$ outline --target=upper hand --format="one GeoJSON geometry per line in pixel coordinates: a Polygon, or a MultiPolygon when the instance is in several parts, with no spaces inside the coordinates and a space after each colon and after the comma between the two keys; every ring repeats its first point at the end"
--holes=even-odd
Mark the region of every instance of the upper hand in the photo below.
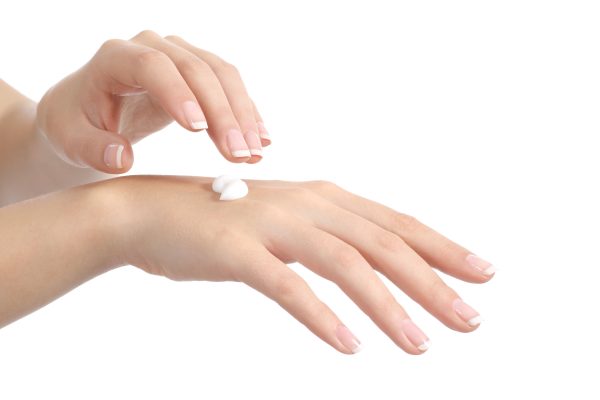
{"type": "Polygon", "coordinates": [[[269,144],[270,140],[261,118],[242,81],[238,69],[214,54],[196,47],[175,36],[162,37],[151,31],[144,31],[129,40],[110,40],[105,42],[89,62],[54,86],[45,94],[38,106],[37,124],[63,159],[76,165],[88,166],[107,173],[123,173],[131,168],[133,161],[132,144],[175,121],[189,131],[197,131],[208,127],[208,133],[223,156],[231,162],[258,162],[262,156],[262,147],[269,144]]]}
{"type": "Polygon", "coordinates": [[[433,268],[468,282],[483,283],[493,276],[493,266],[411,217],[346,191],[329,182],[248,181],[249,193],[245,198],[229,202],[219,201],[208,178],[180,177],[145,177],[141,176],[108,181],[119,201],[108,199],[110,214],[119,224],[116,242],[122,243],[121,263],[135,265],[149,272],[178,280],[230,280],[244,282],[273,299],[323,340],[341,352],[350,353],[357,343],[333,311],[316,296],[302,278],[285,264],[296,260],[323,277],[336,283],[394,342],[408,353],[419,354],[428,347],[428,338],[409,317],[376,273],[380,272],[448,327],[463,332],[473,331],[479,324],[478,313],[460,299],[459,295],[442,281],[433,268]],[[115,216],[114,207],[117,203],[125,205],[125,212],[115,216]]]}

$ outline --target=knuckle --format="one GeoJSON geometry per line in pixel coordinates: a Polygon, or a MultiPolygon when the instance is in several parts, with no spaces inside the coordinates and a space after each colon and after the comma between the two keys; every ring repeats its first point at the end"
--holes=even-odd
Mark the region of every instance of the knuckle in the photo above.
{"type": "Polygon", "coordinates": [[[429,285],[427,293],[430,297],[430,300],[434,303],[438,303],[442,304],[445,303],[445,299],[456,296],[456,293],[440,279],[439,278],[433,279],[429,285]]]}
{"type": "Polygon", "coordinates": [[[392,295],[388,295],[379,300],[379,303],[376,308],[381,314],[381,315],[386,316],[398,314],[398,310],[400,307],[396,299],[392,295]]]}
{"type": "Polygon", "coordinates": [[[327,193],[341,189],[337,185],[332,182],[324,180],[315,180],[309,181],[304,183],[305,187],[306,187],[318,193],[327,193]]]}
{"type": "Polygon", "coordinates": [[[304,282],[290,273],[281,273],[274,277],[271,284],[271,288],[274,298],[276,298],[279,303],[284,304],[290,304],[296,299],[301,291],[302,291],[304,282]]]}
{"type": "Polygon", "coordinates": [[[354,248],[348,245],[340,245],[334,254],[334,261],[338,266],[342,267],[347,270],[347,269],[356,267],[362,264],[362,257],[360,253],[354,248]]]}
{"type": "Polygon", "coordinates": [[[183,40],[180,36],[176,35],[168,35],[163,38],[170,41],[179,42],[183,41],[183,40]]]}
{"type": "Polygon", "coordinates": [[[210,68],[206,62],[197,57],[191,56],[186,57],[178,63],[178,68],[183,75],[191,74],[189,75],[204,75],[210,68]]]}
{"type": "Polygon", "coordinates": [[[319,299],[316,299],[315,306],[315,317],[316,317],[320,320],[321,320],[331,314],[331,310],[329,306],[323,301],[319,299]]]}
{"type": "Polygon", "coordinates": [[[373,236],[375,240],[377,247],[385,251],[393,253],[398,253],[405,249],[406,245],[404,241],[399,237],[395,234],[391,232],[383,230],[383,231],[373,236]]]}
{"type": "Polygon", "coordinates": [[[159,51],[154,49],[148,48],[138,53],[136,57],[136,61],[142,66],[152,65],[157,64],[163,64],[170,61],[167,55],[159,51]]]}
{"type": "Polygon", "coordinates": [[[399,232],[412,232],[418,229],[421,224],[415,217],[405,214],[397,213],[394,218],[394,228],[399,232]]]}
{"type": "Polygon", "coordinates": [[[269,202],[258,198],[260,199],[245,199],[247,200],[244,205],[246,215],[253,218],[257,221],[268,219],[269,222],[281,224],[289,223],[290,219],[290,214],[281,208],[269,202]]]}
{"type": "Polygon", "coordinates": [[[161,37],[157,33],[151,30],[147,29],[146,29],[137,34],[134,38],[135,41],[137,39],[142,41],[147,40],[154,40],[161,37]]]}
{"type": "Polygon", "coordinates": [[[230,74],[240,76],[239,71],[236,66],[222,59],[218,58],[215,62],[215,66],[214,68],[215,72],[226,74],[230,74]]]}
{"type": "Polygon", "coordinates": [[[285,189],[287,195],[295,200],[303,201],[312,201],[316,198],[313,192],[306,188],[301,186],[292,186],[285,189]]]}
{"type": "Polygon", "coordinates": [[[114,48],[119,47],[123,45],[123,41],[119,39],[108,39],[101,45],[100,50],[101,52],[105,52],[113,50],[114,48]]]}

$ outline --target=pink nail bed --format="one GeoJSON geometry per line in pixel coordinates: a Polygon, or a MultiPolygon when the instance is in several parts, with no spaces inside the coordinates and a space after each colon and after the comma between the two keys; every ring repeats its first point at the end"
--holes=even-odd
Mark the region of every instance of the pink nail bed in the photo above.
{"type": "Polygon", "coordinates": [[[336,335],[339,341],[349,350],[353,353],[359,352],[362,348],[361,343],[352,333],[345,325],[341,324],[336,327],[336,335]]]}
{"type": "Polygon", "coordinates": [[[248,131],[245,135],[245,140],[249,148],[251,155],[261,156],[262,158],[262,145],[259,137],[257,133],[253,131],[248,131]]]}
{"type": "Polygon", "coordinates": [[[197,103],[193,101],[185,101],[182,106],[184,114],[188,122],[192,129],[197,130],[207,129],[208,127],[205,117],[201,109],[197,103]]]}
{"type": "Polygon", "coordinates": [[[476,269],[483,274],[487,276],[491,276],[496,272],[496,268],[489,262],[473,254],[469,254],[466,258],[466,260],[472,267],[476,269]]]}
{"type": "Polygon", "coordinates": [[[455,299],[453,302],[453,307],[455,311],[461,319],[465,321],[469,326],[473,327],[478,326],[481,322],[481,317],[477,311],[460,299],[455,299]]]}
{"type": "Polygon", "coordinates": [[[227,143],[230,150],[231,155],[236,158],[241,158],[250,157],[251,154],[243,135],[239,130],[235,129],[229,129],[227,136],[227,143]]]}
{"type": "Polygon", "coordinates": [[[425,352],[430,346],[430,341],[420,328],[410,319],[406,319],[401,322],[401,328],[408,339],[416,348],[422,352],[425,352]]]}
{"type": "Polygon", "coordinates": [[[115,144],[111,144],[106,147],[104,154],[104,164],[110,168],[122,169],[122,157],[124,149],[124,145],[115,144]]]}
{"type": "Polygon", "coordinates": [[[262,138],[270,141],[271,139],[269,134],[265,127],[263,122],[262,121],[258,121],[260,122],[257,122],[258,132],[259,130],[259,136],[262,138]]]}

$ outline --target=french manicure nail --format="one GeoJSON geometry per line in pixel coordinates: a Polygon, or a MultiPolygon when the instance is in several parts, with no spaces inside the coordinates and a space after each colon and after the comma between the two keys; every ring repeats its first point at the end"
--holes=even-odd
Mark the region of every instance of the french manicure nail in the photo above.
{"type": "Polygon", "coordinates": [[[453,302],[453,307],[458,316],[463,320],[470,326],[473,327],[477,326],[481,323],[482,319],[478,312],[470,306],[460,299],[455,299],[453,302]]]}
{"type": "Polygon", "coordinates": [[[483,274],[487,276],[491,276],[496,272],[496,268],[489,262],[473,254],[469,254],[466,258],[466,260],[472,267],[476,269],[483,274]]]}
{"type": "Polygon", "coordinates": [[[251,155],[250,151],[242,134],[239,130],[235,129],[230,129],[227,135],[227,142],[232,156],[236,158],[241,158],[250,157],[251,155]]]}
{"type": "Polygon", "coordinates": [[[122,154],[124,149],[124,145],[114,144],[110,144],[105,148],[104,155],[104,162],[108,167],[113,168],[122,169],[122,154]]]}
{"type": "Polygon", "coordinates": [[[429,339],[413,321],[409,319],[406,319],[401,322],[401,328],[406,336],[409,340],[416,348],[422,352],[425,352],[429,348],[431,343],[429,339]]]}
{"type": "Polygon", "coordinates": [[[245,140],[249,148],[250,154],[253,155],[261,156],[262,158],[262,145],[260,141],[260,139],[257,133],[252,131],[248,131],[245,136],[245,140]]]}
{"type": "Polygon", "coordinates": [[[336,329],[336,335],[339,341],[349,350],[353,353],[359,352],[362,348],[361,343],[347,327],[343,324],[339,324],[336,329]]]}
{"type": "Polygon", "coordinates": [[[262,138],[270,141],[271,139],[269,134],[265,127],[263,122],[262,121],[258,121],[260,122],[257,122],[258,132],[259,130],[259,136],[262,138]]]}
{"type": "Polygon", "coordinates": [[[197,130],[207,129],[208,127],[205,117],[201,109],[197,103],[193,101],[187,101],[183,103],[183,111],[186,118],[192,129],[197,130]]]}

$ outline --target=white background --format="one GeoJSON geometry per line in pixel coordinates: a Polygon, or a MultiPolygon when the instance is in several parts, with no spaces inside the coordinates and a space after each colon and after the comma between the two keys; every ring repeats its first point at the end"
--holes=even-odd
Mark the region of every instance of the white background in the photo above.
{"type": "Polygon", "coordinates": [[[87,61],[106,38],[129,38],[144,29],[181,36],[200,47],[215,52],[238,67],[274,139],[261,164],[235,167],[223,160],[207,138],[172,126],[135,146],[136,163],[132,172],[214,176],[231,170],[251,178],[327,179],[412,215],[495,263],[501,269],[487,285],[470,285],[447,277],[447,281],[486,318],[480,329],[468,335],[449,330],[394,288],[394,293],[432,340],[432,349],[418,358],[404,354],[333,284],[320,279],[299,265],[293,266],[363,341],[364,351],[354,356],[339,355],[267,298],[238,283],[176,283],[127,267],[93,280],[41,310],[0,331],[0,399],[58,398],[63,399],[237,399],[440,398],[495,399],[555,396],[583,399],[598,398],[599,315],[598,193],[600,106],[600,14],[593,1],[502,1],[337,2],[171,1],[157,2],[4,2],[0,12],[0,76],[36,101],[54,83],[87,61]]]}

